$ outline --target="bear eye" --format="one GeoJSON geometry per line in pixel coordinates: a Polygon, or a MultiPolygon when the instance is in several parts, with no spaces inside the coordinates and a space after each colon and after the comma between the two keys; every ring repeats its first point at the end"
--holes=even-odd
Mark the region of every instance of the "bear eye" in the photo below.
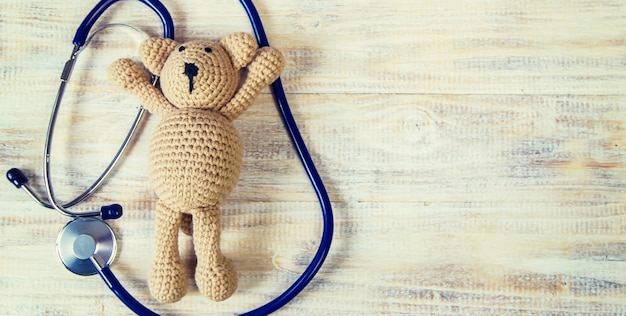
{"type": "Polygon", "coordinates": [[[212,52],[212,49],[210,47],[206,47],[204,48],[205,52],[210,53],[212,52]]]}
{"type": "Polygon", "coordinates": [[[184,51],[185,49],[185,47],[184,46],[180,46],[178,50],[180,52],[184,51]]]}

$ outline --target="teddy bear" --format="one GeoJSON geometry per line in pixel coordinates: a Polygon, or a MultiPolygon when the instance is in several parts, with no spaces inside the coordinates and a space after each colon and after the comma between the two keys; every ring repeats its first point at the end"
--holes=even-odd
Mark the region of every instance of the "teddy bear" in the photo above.
{"type": "Polygon", "coordinates": [[[237,277],[231,262],[220,251],[220,207],[236,184],[242,163],[242,143],[232,121],[249,108],[260,91],[278,78],[285,65],[284,56],[276,49],[269,47],[259,48],[254,38],[246,33],[232,33],[217,41],[192,41],[182,44],[170,39],[149,38],[140,45],[139,54],[144,67],[129,58],[118,59],[109,67],[109,79],[114,85],[136,96],[148,111],[161,117],[150,142],[148,161],[150,182],[158,199],[156,203],[156,248],[149,281],[150,294],[163,303],[177,302],[186,294],[188,282],[178,249],[178,230],[191,234],[197,259],[195,279],[199,291],[213,301],[222,301],[231,296],[237,288],[237,277]],[[145,68],[159,79],[159,85],[153,85],[145,68]]]}

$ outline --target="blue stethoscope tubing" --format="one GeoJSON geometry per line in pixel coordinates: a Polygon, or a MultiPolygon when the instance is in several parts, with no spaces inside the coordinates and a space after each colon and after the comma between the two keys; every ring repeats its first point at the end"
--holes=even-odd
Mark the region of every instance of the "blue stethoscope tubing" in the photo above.
{"type": "MultiPolygon", "coordinates": [[[[121,0],[101,0],[88,14],[78,28],[73,39],[73,45],[81,47],[84,45],[90,31],[93,26],[102,14],[113,4],[121,0]]],[[[163,4],[157,0],[137,0],[139,1],[147,6],[154,11],[161,20],[163,24],[164,33],[164,37],[173,39],[174,35],[174,24],[171,16],[169,12],[163,4]]]]}
{"type": "MultiPolygon", "coordinates": [[[[331,203],[327,191],[310,155],[292,114],[280,78],[278,78],[270,87],[282,119],[320,203],[323,222],[323,230],[318,250],[309,265],[296,281],[284,292],[269,302],[255,309],[238,315],[267,315],[272,313],[285,305],[301,292],[311,281],[320,269],[328,254],[332,243],[334,223],[331,203]]],[[[138,315],[158,315],[137,301],[121,284],[111,270],[108,264],[96,255],[90,257],[98,273],[107,285],[124,304],[138,315]]],[[[75,51],[79,50],[85,43],[89,32],[99,17],[113,4],[120,0],[101,0],[89,13],[79,27],[73,40],[75,51]]],[[[251,0],[239,0],[247,14],[260,47],[270,45],[263,27],[259,14],[251,0]]],[[[174,38],[174,26],[171,16],[163,4],[157,0],[138,0],[153,10],[163,22],[164,38],[174,38]]],[[[7,172],[7,176],[18,188],[28,181],[19,170],[15,168],[7,172]]],[[[50,204],[56,205],[56,201],[51,200],[50,204]]],[[[121,217],[121,208],[118,216],[113,218],[121,217]]],[[[106,219],[102,212],[99,216],[106,219]]]]}
{"type": "MultiPolygon", "coordinates": [[[[273,95],[284,124],[297,151],[300,159],[314,189],[320,204],[323,221],[323,232],[317,252],[308,267],[296,281],[288,289],[275,299],[256,309],[241,315],[266,315],[272,313],[286,304],[301,292],[313,278],[319,270],[324,262],[328,254],[332,243],[334,224],[331,202],[322,180],[316,168],[291,112],[285,92],[280,77],[269,86],[273,95]]],[[[259,14],[251,0],[240,0],[247,14],[260,47],[266,46],[270,46],[259,14]]]]}

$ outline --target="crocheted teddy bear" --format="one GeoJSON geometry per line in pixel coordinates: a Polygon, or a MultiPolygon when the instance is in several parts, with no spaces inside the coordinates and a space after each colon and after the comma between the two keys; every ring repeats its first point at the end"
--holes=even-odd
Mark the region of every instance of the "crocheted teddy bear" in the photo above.
{"type": "Polygon", "coordinates": [[[178,251],[178,229],[192,235],[197,259],[195,278],[199,290],[212,300],[221,301],[231,296],[237,285],[237,276],[230,262],[222,254],[220,248],[220,206],[236,184],[242,162],[242,144],[232,122],[250,106],[260,91],[278,77],[284,66],[284,57],[278,50],[269,47],[259,48],[251,34],[233,33],[218,41],[194,41],[182,44],[169,39],[151,38],[142,43],[139,50],[142,62],[149,72],[160,77],[160,88],[151,84],[149,74],[136,62],[130,59],[118,59],[109,68],[110,79],[114,84],[137,97],[148,111],[162,117],[152,137],[149,152],[149,177],[158,199],[156,206],[156,249],[149,284],[152,295],[163,303],[179,301],[185,294],[187,289],[187,276],[178,251]]]}

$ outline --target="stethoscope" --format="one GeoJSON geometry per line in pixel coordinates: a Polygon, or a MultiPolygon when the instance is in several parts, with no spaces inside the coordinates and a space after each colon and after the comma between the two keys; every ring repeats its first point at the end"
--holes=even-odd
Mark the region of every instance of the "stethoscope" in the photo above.
{"type": "MultiPolygon", "coordinates": [[[[134,135],[145,113],[144,108],[140,107],[126,137],[110,163],[90,187],[70,202],[63,204],[56,199],[50,177],[50,150],[57,116],[66,85],[69,80],[78,56],[85,46],[89,34],[97,19],[113,4],[120,0],[101,0],[89,13],[78,28],[73,41],[74,46],[70,58],[66,63],[61,75],[61,81],[53,107],[46,136],[43,169],[46,198],[40,196],[29,186],[27,178],[20,169],[14,168],[7,172],[7,177],[17,188],[21,188],[29,197],[42,206],[55,210],[61,214],[73,218],[59,233],[56,243],[57,252],[61,261],[71,272],[81,275],[90,275],[99,274],[107,285],[126,306],[139,315],[157,315],[139,302],[125,290],[109,267],[116,255],[117,244],[114,232],[105,220],[121,218],[123,210],[119,204],[105,205],[98,211],[76,213],[69,209],[90,196],[103,182],[109,175],[125,151],[134,135]]],[[[316,169],[291,113],[280,77],[270,87],[285,126],[310,180],[320,203],[323,220],[323,230],[319,247],[309,266],[293,284],[278,297],[255,309],[239,315],[267,315],[277,310],[286,304],[302,291],[320,269],[330,249],[333,232],[333,217],[331,203],[323,183],[316,169]]],[[[260,47],[269,45],[260,17],[251,0],[240,0],[247,14],[260,47]]],[[[174,26],[171,16],[163,4],[156,0],[139,0],[157,14],[163,25],[163,37],[174,38],[174,26]]]]}

